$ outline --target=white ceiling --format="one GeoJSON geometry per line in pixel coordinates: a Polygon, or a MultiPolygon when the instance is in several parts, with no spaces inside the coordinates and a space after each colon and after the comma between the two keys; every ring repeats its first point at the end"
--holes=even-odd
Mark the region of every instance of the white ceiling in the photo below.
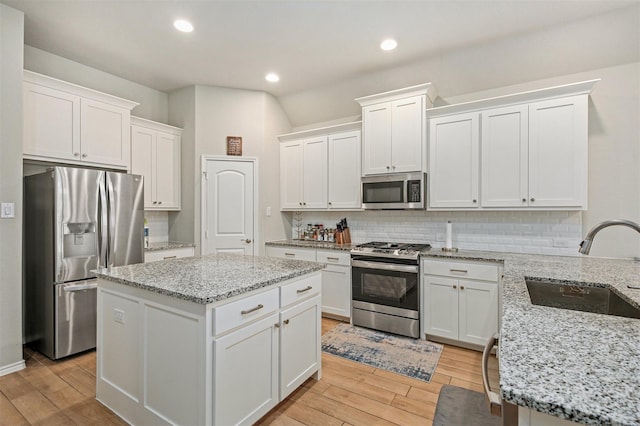
{"type": "Polygon", "coordinates": [[[580,19],[632,4],[637,4],[637,0],[565,1],[516,0],[432,1],[282,1],[96,0],[0,0],[5,4],[25,12],[25,43],[32,46],[164,92],[195,84],[262,90],[279,97],[354,78],[358,75],[404,66],[448,51],[465,48],[580,19]],[[186,18],[195,25],[194,33],[186,34],[175,31],[171,23],[177,18],[186,18]],[[378,44],[386,37],[395,37],[400,45],[394,52],[382,52],[378,44]],[[265,82],[264,75],[273,71],[281,75],[281,82],[274,84],[265,82]]]}

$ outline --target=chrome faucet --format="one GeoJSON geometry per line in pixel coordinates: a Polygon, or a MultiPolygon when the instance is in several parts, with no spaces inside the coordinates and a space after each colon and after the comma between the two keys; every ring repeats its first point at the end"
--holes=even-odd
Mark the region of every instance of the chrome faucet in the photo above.
{"type": "Polygon", "coordinates": [[[609,220],[600,223],[593,227],[587,234],[584,240],[580,243],[580,247],[579,252],[583,254],[589,254],[593,240],[596,234],[601,230],[607,227],[612,226],[618,225],[630,227],[640,233],[640,224],[632,221],[626,220],[609,220]]]}

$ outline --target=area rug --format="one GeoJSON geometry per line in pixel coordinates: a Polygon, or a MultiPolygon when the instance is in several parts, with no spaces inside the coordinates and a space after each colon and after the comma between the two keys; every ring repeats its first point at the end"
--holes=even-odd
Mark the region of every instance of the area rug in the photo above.
{"type": "Polygon", "coordinates": [[[322,336],[322,350],[327,353],[403,375],[429,382],[438,363],[443,347],[439,344],[422,340],[402,337],[386,333],[353,326],[346,324],[340,324],[322,336]]]}
{"type": "Polygon", "coordinates": [[[490,415],[490,409],[484,394],[474,391],[450,385],[444,385],[441,389],[435,411],[433,422],[433,426],[465,426],[469,425],[480,426],[502,426],[502,420],[500,417],[490,415]]]}

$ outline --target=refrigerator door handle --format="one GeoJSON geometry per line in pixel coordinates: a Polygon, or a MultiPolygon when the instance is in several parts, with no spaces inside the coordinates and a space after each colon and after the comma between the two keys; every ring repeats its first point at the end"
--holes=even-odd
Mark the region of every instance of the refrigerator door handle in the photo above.
{"type": "Polygon", "coordinates": [[[107,267],[113,266],[115,262],[115,244],[116,216],[117,212],[115,206],[116,200],[116,196],[114,192],[114,185],[109,173],[107,173],[106,177],[107,204],[108,232],[105,234],[108,236],[107,253],[107,267]]]}
{"type": "Polygon", "coordinates": [[[98,243],[98,267],[101,268],[107,267],[108,251],[108,237],[107,233],[108,225],[108,218],[107,197],[104,178],[99,186],[98,220],[98,226],[99,230],[97,239],[98,243]]]}

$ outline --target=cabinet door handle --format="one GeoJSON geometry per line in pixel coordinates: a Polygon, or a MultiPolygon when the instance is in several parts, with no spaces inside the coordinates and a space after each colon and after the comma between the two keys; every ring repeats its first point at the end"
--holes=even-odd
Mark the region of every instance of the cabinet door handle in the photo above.
{"type": "Polygon", "coordinates": [[[248,310],[242,310],[241,313],[242,315],[246,315],[250,313],[254,312],[263,308],[264,308],[264,305],[262,304],[258,304],[257,306],[248,310]]]}
{"type": "Polygon", "coordinates": [[[465,274],[469,272],[467,270],[455,269],[450,269],[450,272],[455,273],[465,273],[465,274]]]}
{"type": "Polygon", "coordinates": [[[454,290],[455,289],[457,288],[457,285],[454,285],[452,286],[454,290]]]}
{"type": "Polygon", "coordinates": [[[285,252],[284,255],[290,257],[295,257],[295,253],[293,253],[285,252]]]}
{"type": "Polygon", "coordinates": [[[307,288],[302,289],[298,289],[297,292],[298,294],[303,293],[308,291],[312,289],[314,287],[310,286],[305,287],[307,288]]]}
{"type": "Polygon", "coordinates": [[[390,168],[390,166],[386,166],[386,169],[389,170],[390,168]]]}
{"type": "Polygon", "coordinates": [[[299,205],[302,206],[303,205],[302,202],[299,202],[299,205]]]}
{"type": "Polygon", "coordinates": [[[162,203],[162,201],[158,201],[158,204],[161,205],[162,203]]]}
{"type": "Polygon", "coordinates": [[[337,257],[327,257],[327,260],[332,261],[337,261],[335,262],[339,261],[339,258],[337,257]]]}
{"type": "Polygon", "coordinates": [[[526,202],[527,201],[526,198],[522,198],[522,202],[526,202]]]}
{"type": "Polygon", "coordinates": [[[290,320],[288,319],[287,319],[282,322],[286,325],[288,325],[290,320]]]}
{"type": "Polygon", "coordinates": [[[153,201],[153,204],[156,205],[157,203],[157,201],[153,201]]]}
{"type": "Polygon", "coordinates": [[[464,286],[460,286],[460,290],[464,290],[464,286]]]}
{"type": "Polygon", "coordinates": [[[82,158],[86,158],[87,156],[87,155],[85,152],[83,155],[82,153],[82,158]]]}
{"type": "Polygon", "coordinates": [[[79,157],[80,155],[80,153],[79,152],[75,152],[73,155],[76,157],[79,157]]]}
{"type": "Polygon", "coordinates": [[[177,258],[177,256],[175,255],[171,256],[166,256],[162,258],[164,259],[170,259],[177,258]]]}
{"type": "Polygon", "coordinates": [[[280,324],[279,323],[275,323],[277,324],[274,324],[275,329],[276,328],[280,328],[280,324]]]}
{"type": "Polygon", "coordinates": [[[531,202],[535,202],[535,198],[531,198],[530,200],[531,202]]]}
{"type": "Polygon", "coordinates": [[[478,200],[474,199],[473,198],[472,203],[477,203],[477,201],[478,200]]]}

